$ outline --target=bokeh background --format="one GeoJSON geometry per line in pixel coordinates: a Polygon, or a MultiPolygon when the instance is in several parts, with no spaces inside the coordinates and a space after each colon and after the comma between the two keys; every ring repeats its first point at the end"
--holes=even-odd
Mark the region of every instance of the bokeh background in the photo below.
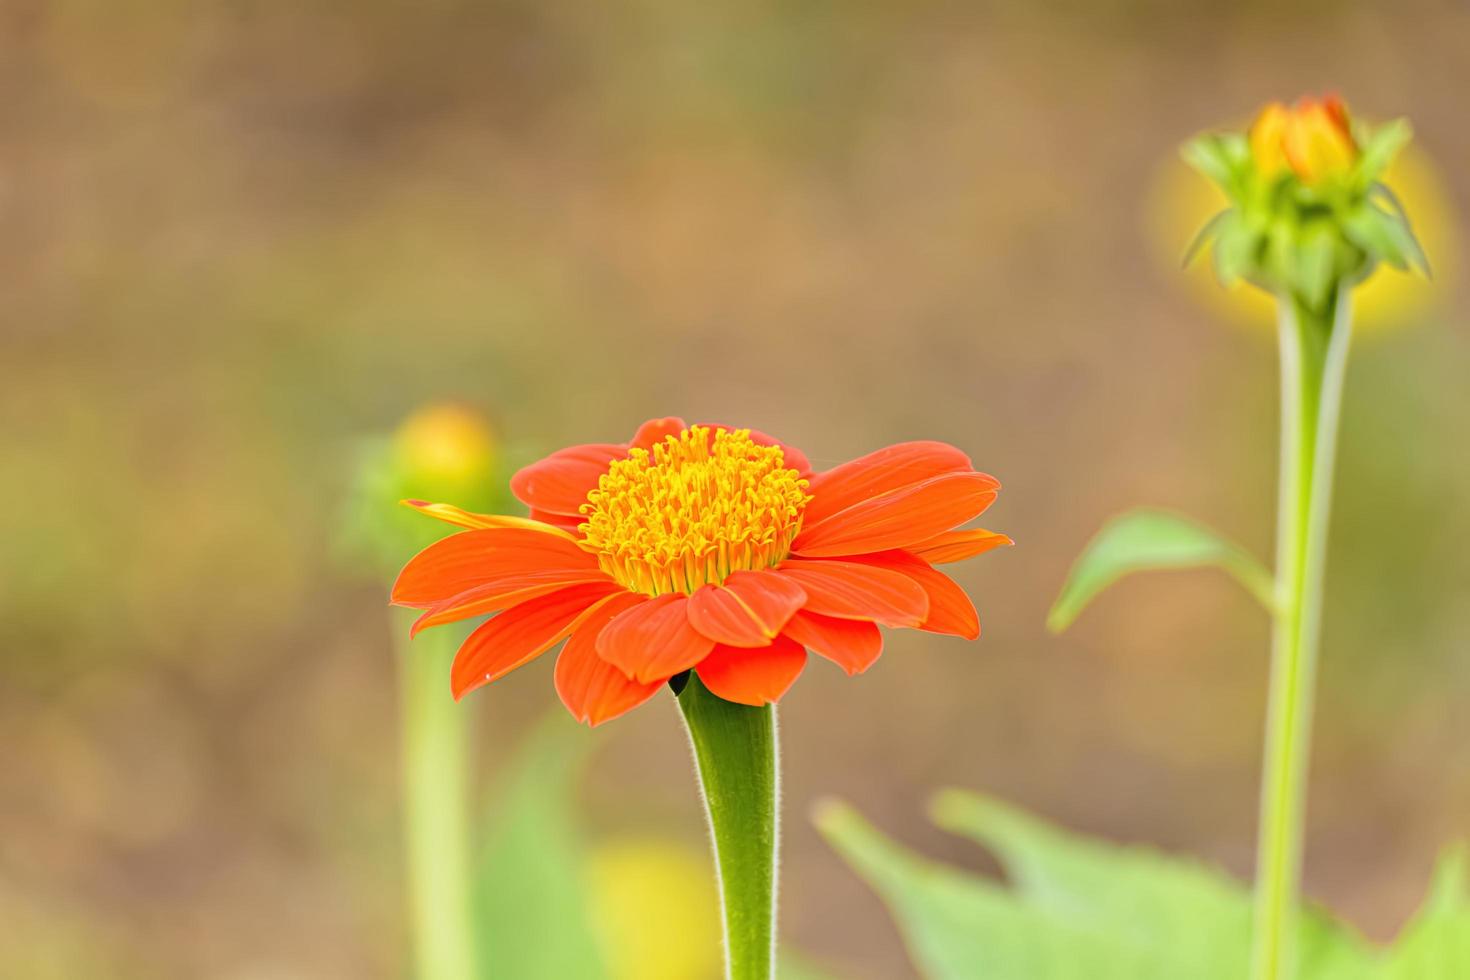
{"type": "MultiPolygon", "coordinates": [[[[1412,115],[1422,153],[1414,169],[1437,282],[1366,330],[1351,366],[1331,566],[1307,876],[1309,888],[1376,939],[1390,937],[1418,901],[1439,843],[1470,831],[1470,552],[1470,393],[1460,252],[1469,170],[1470,7],[1452,3],[899,2],[385,2],[6,0],[0,4],[0,911],[0,976],[390,978],[405,973],[395,677],[383,583],[342,561],[337,545],[356,447],[429,400],[460,399],[492,418],[507,466],[571,442],[619,440],[650,415],[734,420],[779,434],[825,465],[910,437],[954,441],[1007,485],[986,523],[1020,542],[957,570],[983,614],[980,643],[899,633],[876,668],[854,681],[817,662],[781,706],[786,759],[783,935],[842,977],[907,977],[910,969],[882,907],[809,828],[811,802],[837,793],[924,851],[982,870],[987,858],[927,825],[923,803],[942,784],[983,788],[1089,833],[1200,854],[1244,875],[1251,863],[1267,628],[1252,602],[1210,573],[1127,582],[1060,639],[1044,633],[1043,616],[1072,559],[1104,517],[1136,502],[1181,507],[1268,554],[1274,493],[1275,373],[1271,332],[1187,286],[1175,262],[1190,234],[1173,152],[1195,130],[1244,118],[1262,100],[1335,86],[1366,116],[1412,115]]],[[[703,860],[704,834],[676,710],[662,699],[599,731],[577,810],[591,840],[662,840],[703,860]]],[[[488,785],[555,702],[548,658],[473,696],[477,780],[488,785]]]]}

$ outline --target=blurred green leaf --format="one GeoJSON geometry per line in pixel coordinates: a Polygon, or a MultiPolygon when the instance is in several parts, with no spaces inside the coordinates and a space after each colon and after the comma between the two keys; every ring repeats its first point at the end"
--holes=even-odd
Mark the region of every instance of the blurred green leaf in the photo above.
{"type": "Polygon", "coordinates": [[[1439,862],[1429,898],[1420,912],[1406,928],[1383,965],[1381,980],[1457,980],[1470,976],[1470,890],[1467,886],[1467,856],[1464,847],[1456,847],[1447,852],[1439,862]]]}
{"type": "Polygon", "coordinates": [[[1111,936],[1089,927],[1072,925],[1041,908],[1027,906],[1000,886],[919,857],[890,841],[850,807],[832,802],[819,810],[816,823],[828,840],[883,898],[896,918],[912,958],[922,975],[935,980],[1152,980],[1138,951],[1123,937],[1111,936]]]}
{"type": "MultiPolygon", "coordinates": [[[[936,824],[974,840],[995,853],[1018,893],[1029,903],[1073,923],[1083,923],[1151,947],[1150,969],[1172,971],[1175,976],[1198,976],[1206,949],[1213,969],[1223,977],[1246,976],[1253,909],[1250,893],[1241,883],[1216,868],[1194,859],[1166,855],[1147,847],[1114,845],[1068,833],[998,800],[959,790],[947,790],[938,795],[932,809],[936,824]],[[1163,942],[1164,937],[1187,937],[1190,942],[1163,942]]],[[[1304,910],[1299,941],[1303,976],[1346,980],[1365,975],[1368,951],[1357,936],[1318,910],[1304,910]]]]}
{"type": "Polygon", "coordinates": [[[582,838],[574,822],[573,784],[594,741],[584,729],[559,713],[536,730],[518,754],[490,808],[491,827],[483,857],[475,920],[481,939],[481,960],[485,977],[531,980],[600,979],[608,976],[593,933],[584,872],[585,856],[582,838]]]}
{"type": "MultiPolygon", "coordinates": [[[[1221,873],[1190,860],[1176,860],[1143,848],[1122,848],[1077,837],[983,797],[949,791],[936,802],[936,820],[995,849],[1015,886],[1014,890],[919,857],[891,842],[848,806],[831,803],[818,814],[817,823],[830,842],[879,893],[894,913],[920,971],[932,980],[1179,980],[1238,980],[1248,972],[1252,902],[1245,888],[1221,873]]],[[[1301,980],[1367,980],[1374,968],[1367,950],[1354,934],[1317,912],[1307,912],[1302,925],[1301,980]]]]}
{"type": "Polygon", "coordinates": [[[778,954],[777,974],[778,980],[835,980],[836,975],[823,969],[799,954],[781,950],[778,954]]]}
{"type": "Polygon", "coordinates": [[[1182,516],[1165,511],[1145,508],[1128,512],[1109,521],[1090,542],[1072,568],[1060,594],[1048,616],[1047,625],[1054,633],[1066,629],[1098,594],[1125,575],[1141,571],[1206,567],[1218,567],[1231,575],[1269,610],[1273,607],[1273,583],[1270,573],[1242,548],[1226,540],[1207,527],[1182,516]]]}

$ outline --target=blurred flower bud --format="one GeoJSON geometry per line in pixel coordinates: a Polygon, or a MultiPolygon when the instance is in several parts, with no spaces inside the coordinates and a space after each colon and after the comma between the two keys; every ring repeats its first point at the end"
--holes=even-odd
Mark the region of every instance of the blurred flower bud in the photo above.
{"type": "Polygon", "coordinates": [[[396,468],[409,496],[421,496],[433,499],[462,499],[483,496],[491,480],[496,456],[494,439],[488,424],[482,416],[463,406],[451,404],[433,404],[420,409],[408,417],[395,432],[393,443],[396,468]]]}
{"type": "Polygon", "coordinates": [[[461,501],[470,509],[485,511],[505,510],[506,501],[500,500],[497,444],[490,425],[483,416],[462,404],[429,404],[410,415],[391,435],[365,440],[360,446],[335,550],[344,565],[355,572],[366,569],[373,577],[390,578],[407,557],[443,535],[444,527],[398,504],[408,498],[461,501]]]}
{"type": "Polygon", "coordinates": [[[1428,264],[1398,196],[1383,182],[1383,174],[1412,136],[1404,119],[1373,127],[1353,122],[1339,98],[1299,99],[1292,107],[1272,102],[1261,111],[1247,132],[1208,133],[1193,140],[1184,147],[1184,158],[1224,192],[1228,206],[1207,222],[1186,255],[1186,261],[1209,246],[1218,278],[1227,285],[1245,281],[1278,298],[1289,296],[1311,310],[1322,311],[1333,305],[1341,291],[1359,286],[1381,265],[1428,275],[1428,264]]]}
{"type": "Polygon", "coordinates": [[[1272,178],[1288,168],[1305,184],[1313,185],[1350,175],[1359,155],[1346,106],[1337,96],[1329,96],[1319,99],[1306,96],[1289,108],[1276,101],[1263,108],[1250,128],[1248,136],[1251,155],[1261,176],[1272,178]]]}

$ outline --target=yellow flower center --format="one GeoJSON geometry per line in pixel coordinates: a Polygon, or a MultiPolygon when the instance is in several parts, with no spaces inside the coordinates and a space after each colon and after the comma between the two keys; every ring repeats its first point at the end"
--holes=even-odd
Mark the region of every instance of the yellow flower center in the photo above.
{"type": "Polygon", "coordinates": [[[580,509],[587,519],[580,527],[586,549],[597,554],[602,568],[628,589],[654,595],[675,591],[690,593],[705,584],[722,582],[732,571],[769,567],[783,561],[800,529],[808,482],[786,465],[782,448],[755,444],[748,430],[712,430],[695,425],[649,450],[634,448],[626,459],[614,461],[580,509]]]}

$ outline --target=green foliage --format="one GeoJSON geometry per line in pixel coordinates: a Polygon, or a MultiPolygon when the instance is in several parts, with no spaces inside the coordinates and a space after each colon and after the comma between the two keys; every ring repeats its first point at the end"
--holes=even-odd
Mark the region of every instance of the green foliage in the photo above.
{"type": "MultiPolygon", "coordinates": [[[[993,799],[952,789],[939,795],[932,810],[937,824],[983,844],[998,857],[1011,886],[927,860],[895,844],[848,806],[830,803],[817,814],[817,824],[829,841],[878,892],[895,916],[920,973],[934,980],[1238,980],[1248,972],[1252,912],[1249,891],[1229,876],[1197,861],[1170,857],[1144,847],[1122,847],[1068,833],[993,799]]],[[[1470,899],[1466,894],[1464,853],[1455,851],[1442,863],[1432,899],[1392,950],[1379,953],[1322,910],[1305,909],[1300,926],[1300,980],[1445,980],[1470,976],[1470,899]]]]}
{"type": "Polygon", "coordinates": [[[1179,515],[1158,509],[1140,508],[1115,517],[1097,533],[1073,566],[1059,596],[1048,615],[1047,627],[1056,633],[1066,629],[1098,594],[1122,577],[1135,572],[1152,570],[1216,567],[1231,575],[1269,610],[1273,604],[1273,576],[1246,551],[1205,526],[1179,515]]]}
{"type": "Polygon", "coordinates": [[[1185,160],[1224,192],[1231,207],[1213,218],[1199,233],[1185,255],[1186,265],[1206,246],[1212,247],[1215,272],[1225,286],[1243,280],[1277,295],[1290,294],[1313,311],[1329,309],[1337,283],[1356,283],[1368,277],[1379,263],[1428,274],[1429,266],[1405,213],[1381,179],[1383,172],[1411,138],[1413,129],[1402,118],[1374,128],[1359,124],[1354,129],[1360,151],[1351,169],[1340,178],[1317,185],[1306,185],[1288,172],[1263,174],[1256,168],[1244,133],[1205,134],[1187,143],[1181,151],[1185,160]]]}
{"type": "Polygon", "coordinates": [[[1378,980],[1457,980],[1470,976],[1470,884],[1467,880],[1467,854],[1462,846],[1450,850],[1440,861],[1428,901],[1415,919],[1409,924],[1384,963],[1378,980]]]}
{"type": "Polygon", "coordinates": [[[482,860],[475,916],[486,976],[549,980],[572,977],[599,980],[607,975],[594,935],[584,876],[585,856],[581,835],[574,821],[573,786],[593,742],[584,729],[558,714],[532,735],[528,744],[520,751],[490,807],[491,826],[482,860]]]}

